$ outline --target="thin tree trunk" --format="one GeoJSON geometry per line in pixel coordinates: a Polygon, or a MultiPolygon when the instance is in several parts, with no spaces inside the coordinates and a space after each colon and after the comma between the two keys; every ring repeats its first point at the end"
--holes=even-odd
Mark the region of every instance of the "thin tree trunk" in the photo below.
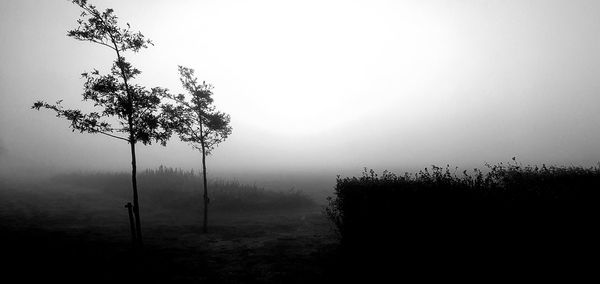
{"type": "Polygon", "coordinates": [[[208,208],[209,200],[207,190],[207,182],[206,163],[206,159],[204,143],[202,143],[202,158],[203,174],[203,178],[204,196],[203,194],[204,200],[204,209],[203,228],[203,232],[207,234],[207,222],[208,208]]]}
{"type": "Polygon", "coordinates": [[[136,233],[136,237],[138,245],[141,249],[143,247],[143,243],[141,227],[140,207],[139,207],[137,183],[137,167],[136,162],[135,141],[133,119],[134,108],[132,95],[129,86],[126,73],[122,65],[123,59],[120,54],[118,46],[112,34],[110,34],[111,40],[113,44],[117,57],[118,66],[123,80],[128,101],[128,116],[129,136],[129,140],[131,152],[132,176],[133,200],[133,212],[135,217],[136,233]]]}
{"type": "Polygon", "coordinates": [[[133,198],[133,209],[135,218],[136,232],[137,241],[140,248],[143,247],[143,243],[141,227],[140,209],[139,204],[138,198],[137,179],[137,167],[136,162],[135,141],[130,142],[131,147],[132,169],[132,176],[133,198]]]}
{"type": "Polygon", "coordinates": [[[202,120],[203,114],[201,111],[198,111],[198,119],[200,134],[200,140],[202,156],[203,181],[203,186],[204,190],[203,197],[204,202],[203,229],[203,233],[207,233],[208,207],[209,201],[207,189],[207,184],[206,161],[206,151],[205,138],[203,128],[203,124],[202,120]]]}

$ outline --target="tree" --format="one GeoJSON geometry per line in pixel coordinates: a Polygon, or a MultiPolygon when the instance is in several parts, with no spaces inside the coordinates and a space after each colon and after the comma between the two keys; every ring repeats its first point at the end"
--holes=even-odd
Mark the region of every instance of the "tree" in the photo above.
{"type": "Polygon", "coordinates": [[[187,142],[195,149],[200,151],[202,155],[203,189],[204,212],[203,221],[203,233],[207,232],[208,207],[209,201],[207,185],[206,158],[217,145],[222,142],[231,134],[232,130],[230,126],[230,116],[224,113],[215,110],[213,104],[212,91],[213,87],[203,82],[199,84],[193,69],[179,66],[180,80],[184,88],[191,96],[189,100],[182,94],[175,96],[166,94],[166,96],[174,101],[175,105],[167,104],[163,105],[163,111],[165,115],[169,116],[168,121],[173,123],[170,127],[174,128],[182,141],[187,142]]]}
{"type": "Polygon", "coordinates": [[[77,109],[66,109],[61,105],[62,100],[52,104],[42,101],[35,102],[32,108],[38,110],[43,108],[55,111],[57,117],[62,117],[70,121],[70,127],[74,131],[103,134],[112,138],[128,142],[130,146],[132,173],[133,211],[135,218],[135,232],[131,232],[139,247],[143,246],[141,226],[140,209],[138,198],[136,154],[136,143],[140,142],[145,145],[150,144],[154,141],[165,145],[172,132],[168,126],[172,125],[165,120],[166,116],[161,113],[161,98],[168,94],[166,89],[158,87],[149,90],[132,82],[141,72],[123,57],[123,53],[130,51],[135,53],[153,44],[139,32],[132,32],[128,23],[126,29],[118,26],[117,18],[112,8],[101,12],[93,5],[87,3],[87,0],[73,0],[72,2],[83,10],[77,22],[78,28],[68,31],[68,36],[81,41],[88,41],[112,50],[116,58],[109,73],[102,76],[98,70],[81,74],[85,80],[84,87],[83,100],[93,102],[94,107],[101,110],[87,113],[77,109]]]}

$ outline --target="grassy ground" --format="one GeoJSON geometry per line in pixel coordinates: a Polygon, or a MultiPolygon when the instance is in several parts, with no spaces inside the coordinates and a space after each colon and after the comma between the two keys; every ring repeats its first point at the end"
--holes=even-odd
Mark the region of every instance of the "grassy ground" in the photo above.
{"type": "Polygon", "coordinates": [[[324,282],[333,277],[332,268],[335,264],[337,242],[330,225],[319,206],[314,205],[292,210],[266,210],[249,213],[211,212],[208,234],[202,234],[200,207],[194,212],[170,211],[163,208],[142,207],[143,227],[145,250],[137,255],[132,254],[127,215],[122,199],[79,188],[71,188],[60,185],[28,185],[28,189],[18,188],[24,185],[4,185],[0,195],[0,249],[4,258],[3,275],[22,282],[43,281],[113,283],[127,281],[158,283],[306,283],[324,282]]]}
{"type": "Polygon", "coordinates": [[[63,220],[59,226],[50,219],[15,220],[17,216],[10,218],[3,216],[0,240],[0,248],[3,252],[3,258],[9,260],[6,272],[24,280],[57,280],[71,282],[83,278],[86,282],[96,280],[100,282],[140,277],[148,282],[190,282],[207,281],[211,283],[300,283],[313,282],[327,278],[327,266],[331,264],[332,252],[336,247],[336,241],[330,233],[329,225],[320,212],[307,211],[258,216],[230,217],[226,221],[222,219],[211,226],[209,234],[202,234],[200,225],[169,225],[147,222],[144,230],[146,246],[142,255],[133,258],[127,232],[121,226],[85,224],[76,222],[69,224],[63,220]],[[141,262],[136,265],[136,258],[141,262]]]}

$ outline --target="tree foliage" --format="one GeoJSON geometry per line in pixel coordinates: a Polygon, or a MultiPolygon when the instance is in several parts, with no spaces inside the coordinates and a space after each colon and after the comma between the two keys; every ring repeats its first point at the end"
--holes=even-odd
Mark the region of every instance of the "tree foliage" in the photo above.
{"type": "Polygon", "coordinates": [[[116,58],[109,73],[103,75],[97,70],[83,73],[84,85],[83,100],[92,102],[94,106],[100,110],[86,113],[80,110],[64,108],[61,104],[62,100],[52,104],[42,101],[35,102],[32,108],[38,110],[43,108],[55,111],[58,117],[63,117],[71,122],[70,127],[75,131],[103,134],[132,143],[141,142],[146,145],[155,141],[164,145],[171,135],[166,118],[160,111],[161,98],[167,93],[166,89],[158,87],[149,89],[130,82],[142,73],[122,56],[125,51],[137,52],[153,44],[139,32],[132,32],[129,23],[125,29],[118,26],[118,19],[112,8],[101,12],[93,5],[88,4],[86,0],[74,0],[73,3],[81,7],[83,11],[77,21],[78,27],[67,32],[68,36],[81,41],[88,41],[109,48],[115,52],[116,58]]]}
{"type": "Polygon", "coordinates": [[[213,86],[204,82],[200,83],[194,75],[194,69],[179,66],[180,79],[184,88],[190,95],[189,99],[183,94],[176,95],[165,94],[165,96],[173,100],[176,104],[165,104],[162,109],[167,119],[176,130],[181,140],[188,143],[194,148],[208,154],[220,143],[227,139],[232,131],[230,124],[230,115],[217,111],[213,104],[212,92],[213,86]]]}

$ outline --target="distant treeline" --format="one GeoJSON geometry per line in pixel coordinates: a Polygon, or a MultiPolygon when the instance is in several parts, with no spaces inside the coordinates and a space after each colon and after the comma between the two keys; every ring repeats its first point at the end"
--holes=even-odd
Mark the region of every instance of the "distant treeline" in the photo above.
{"type": "Polygon", "coordinates": [[[456,168],[434,166],[414,174],[397,175],[387,172],[380,175],[366,169],[361,177],[338,178],[334,197],[330,198],[326,213],[335,224],[345,248],[351,259],[367,264],[383,256],[414,265],[418,263],[436,263],[441,267],[455,267],[463,265],[462,269],[472,269],[496,265],[508,258],[503,264],[508,266],[527,263],[534,265],[548,261],[558,263],[581,261],[584,254],[591,253],[590,247],[596,247],[600,182],[600,167],[590,167],[524,166],[515,161],[508,164],[487,165],[486,172],[476,169],[472,172],[457,173],[456,168]]]}
{"type": "MultiPolygon", "coordinates": [[[[214,180],[209,182],[211,193],[210,205],[211,210],[226,212],[245,212],[254,211],[299,209],[316,206],[315,202],[306,194],[298,190],[286,190],[274,191],[251,185],[242,184],[237,181],[214,180]]],[[[142,201],[152,207],[160,207],[171,210],[188,210],[199,211],[202,207],[202,179],[201,172],[188,171],[161,166],[157,169],[148,169],[138,175],[138,181],[140,188],[142,201]]],[[[103,172],[95,173],[73,173],[56,176],[53,180],[58,183],[87,188],[95,189],[110,195],[125,198],[130,198],[131,177],[129,173],[121,172],[111,173],[103,172]]]]}

